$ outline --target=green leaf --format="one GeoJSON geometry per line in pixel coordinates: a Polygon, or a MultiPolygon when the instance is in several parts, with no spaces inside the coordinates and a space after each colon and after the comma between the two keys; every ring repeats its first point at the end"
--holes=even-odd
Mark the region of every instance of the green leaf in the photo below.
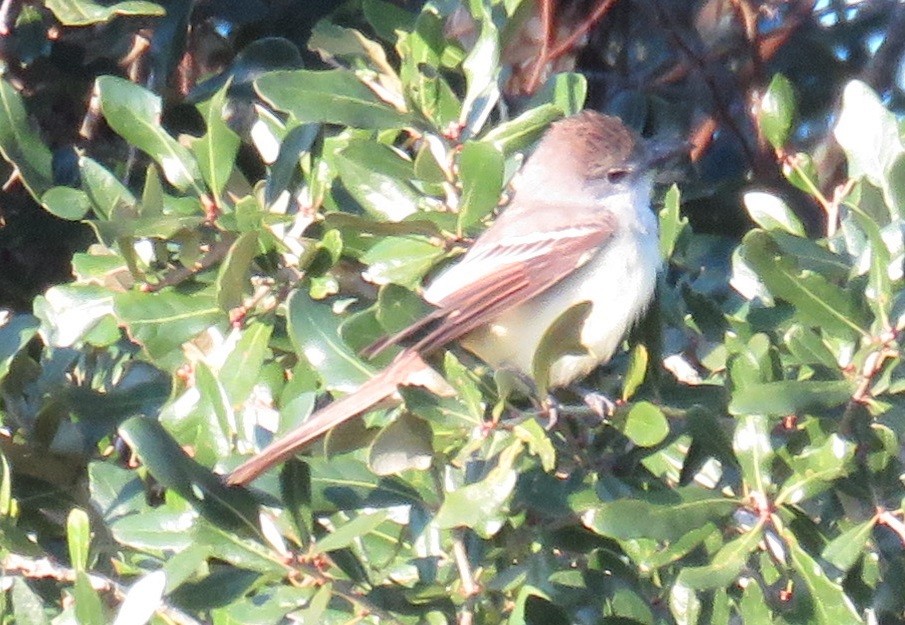
{"type": "Polygon", "coordinates": [[[40,323],[36,317],[26,314],[19,314],[6,319],[0,318],[0,382],[7,375],[12,360],[28,343],[36,335],[40,323]]]}
{"type": "Polygon", "coordinates": [[[460,211],[458,215],[458,232],[463,232],[479,222],[491,212],[499,203],[503,185],[504,158],[502,152],[491,142],[468,141],[459,153],[458,166],[459,177],[462,185],[462,194],[460,200],[460,211]]]}
{"type": "Polygon", "coordinates": [[[387,146],[376,141],[352,140],[335,158],[335,166],[345,188],[369,213],[387,220],[399,221],[417,212],[421,195],[410,183],[415,177],[413,163],[403,158],[396,152],[387,146]]]}
{"type": "Polygon", "coordinates": [[[793,325],[783,338],[783,342],[791,354],[798,360],[799,364],[818,364],[832,370],[837,368],[837,361],[827,345],[816,332],[801,325],[793,325]]]}
{"type": "Polygon", "coordinates": [[[574,115],[584,108],[588,89],[586,77],[582,74],[570,72],[556,72],[546,82],[532,97],[529,104],[530,108],[547,103],[553,104],[566,116],[574,115]]]}
{"type": "Polygon", "coordinates": [[[886,172],[903,150],[896,117],[884,107],[882,102],[875,92],[865,83],[858,81],[850,81],[843,91],[842,109],[834,130],[835,137],[845,152],[847,157],[849,176],[856,179],[863,175],[875,186],[882,189],[886,187],[886,172]]]}
{"type": "Polygon", "coordinates": [[[327,71],[314,71],[304,70],[271,72],[255,80],[255,88],[264,100],[276,108],[291,113],[299,122],[321,122],[368,129],[403,128],[413,124],[410,116],[393,108],[381,99],[349,70],[339,69],[327,71]]]}
{"type": "Polygon", "coordinates": [[[717,493],[696,487],[686,487],[671,491],[636,493],[630,498],[624,498],[598,504],[582,513],[583,524],[596,533],[618,539],[646,538],[662,541],[673,541],[709,522],[717,522],[730,514],[741,505],[739,501],[727,498],[717,493]]]}
{"type": "Polygon", "coordinates": [[[621,399],[626,402],[632,397],[643,382],[645,378],[649,362],[649,356],[647,348],[641,343],[634,345],[629,356],[629,362],[624,377],[621,399]]]}
{"type": "Polygon", "coordinates": [[[340,320],[331,310],[329,306],[313,300],[300,289],[290,297],[288,304],[288,331],[298,354],[306,359],[317,372],[329,390],[353,391],[372,375],[371,368],[362,361],[353,350],[341,340],[338,329],[340,320]]]}
{"type": "Polygon", "coordinates": [[[107,219],[112,215],[120,213],[125,209],[130,209],[136,207],[137,199],[128,188],[124,185],[107,169],[92,159],[85,157],[80,157],[80,164],[82,187],[91,202],[95,212],[100,219],[107,219]]]}
{"type": "Polygon", "coordinates": [[[89,517],[84,511],[79,508],[73,508],[70,512],[67,520],[66,533],[70,561],[74,569],[78,572],[83,572],[87,569],[91,535],[89,517]]]}
{"type": "Polygon", "coordinates": [[[624,435],[637,445],[641,447],[652,447],[661,443],[669,433],[669,424],[665,416],[658,406],[646,401],[642,401],[634,404],[629,410],[624,423],[620,429],[624,435]]]}
{"type": "Polygon", "coordinates": [[[748,191],[743,198],[746,209],[752,220],[765,230],[782,230],[796,236],[805,237],[806,233],[801,222],[784,201],[776,195],[761,191],[748,191]]]}
{"type": "Polygon", "coordinates": [[[669,591],[669,604],[670,612],[677,625],[696,625],[700,616],[702,604],[696,593],[678,580],[669,591]]]}
{"type": "Polygon", "coordinates": [[[174,355],[181,362],[181,355],[178,351],[182,344],[194,337],[209,327],[223,320],[223,315],[213,296],[201,293],[186,295],[173,292],[145,293],[139,292],[118,293],[114,297],[114,311],[134,339],[142,345],[152,359],[158,360],[162,359],[173,360],[174,355]]]}
{"type": "Polygon", "coordinates": [[[433,459],[433,433],[429,423],[408,412],[404,412],[384,428],[375,438],[369,450],[368,465],[378,475],[393,475],[409,469],[424,471],[430,469],[433,459]]]}
{"type": "Polygon", "coordinates": [[[697,590],[705,590],[726,587],[736,580],[746,565],[751,554],[757,547],[762,537],[762,525],[759,525],[739,537],[725,544],[714,556],[708,565],[696,567],[684,567],[678,575],[678,583],[697,590]]]}
{"type": "Polygon", "coordinates": [[[247,399],[258,380],[257,372],[260,372],[269,348],[269,340],[273,331],[273,325],[259,320],[253,320],[243,331],[239,340],[233,350],[226,359],[218,374],[219,382],[228,395],[231,403],[237,406],[247,399]]]}
{"type": "Polygon", "coordinates": [[[822,445],[809,447],[794,457],[791,464],[794,472],[785,482],[775,500],[776,506],[788,503],[793,505],[809,498],[826,489],[831,481],[846,475],[853,470],[852,462],[857,448],[856,444],[832,433],[822,445]]]}
{"type": "Polygon", "coordinates": [[[311,477],[311,470],[308,464],[292,457],[285,464],[279,475],[280,493],[286,509],[291,517],[300,541],[303,546],[309,545],[311,541],[314,522],[314,512],[312,506],[311,477]]]}
{"type": "Polygon", "coordinates": [[[42,334],[47,342],[51,345],[62,347],[72,346],[83,340],[102,320],[113,312],[113,292],[103,287],[92,284],[79,284],[73,283],[60,285],[48,289],[44,295],[36,298],[33,305],[35,315],[42,321],[42,334]]]}
{"type": "Polygon", "coordinates": [[[129,0],[109,5],[99,4],[90,0],[47,0],[44,4],[64,26],[85,26],[102,22],[107,22],[117,16],[161,16],[166,14],[165,9],[157,3],[140,0],[129,0]]]}
{"type": "Polygon", "coordinates": [[[50,213],[60,218],[74,221],[82,219],[92,207],[91,201],[86,193],[78,189],[57,186],[50,189],[40,198],[42,206],[50,213]]]}
{"type": "Polygon", "coordinates": [[[765,496],[771,483],[771,464],[775,454],[770,442],[770,425],[768,420],[765,416],[746,414],[737,419],[733,442],[733,449],[742,471],[743,478],[748,489],[765,496]]]}
{"type": "Polygon", "coordinates": [[[508,505],[514,491],[518,478],[518,472],[512,467],[512,463],[521,450],[522,444],[519,442],[506,448],[501,455],[499,463],[481,481],[466,485],[448,493],[434,519],[437,526],[441,528],[468,527],[482,537],[489,538],[496,534],[502,527],[506,520],[508,505]]]}
{"type": "Polygon", "coordinates": [[[74,587],[75,613],[79,625],[106,625],[109,621],[106,615],[98,592],[94,589],[86,572],[82,570],[77,570],[74,587]]]}
{"type": "Polygon", "coordinates": [[[19,625],[50,625],[50,621],[45,614],[43,605],[40,596],[32,590],[23,577],[19,576],[13,576],[11,597],[13,622],[19,625]]]}
{"type": "Polygon", "coordinates": [[[661,256],[665,261],[672,257],[677,242],[683,231],[687,228],[688,220],[680,214],[680,193],[677,185],[673,184],[666,193],[664,199],[664,206],[659,215],[660,229],[660,248],[661,256]]]}
{"type": "Polygon", "coordinates": [[[360,259],[368,268],[364,275],[366,279],[377,284],[395,284],[408,288],[414,288],[419,286],[422,278],[446,252],[430,239],[418,236],[408,237],[386,237],[370,248],[360,259]]]}
{"type": "Polygon", "coordinates": [[[787,141],[789,133],[795,114],[796,104],[794,91],[791,84],[787,78],[781,74],[775,74],[761,100],[759,112],[759,125],[764,135],[774,148],[779,149],[783,147],[787,141]]]}
{"type": "MultiPolygon", "coordinates": [[[[144,625],[150,621],[162,603],[167,581],[170,577],[162,570],[157,570],[145,575],[132,584],[125,594],[113,625],[144,625]]],[[[173,556],[167,564],[171,564],[173,560],[177,560],[184,554],[198,553],[198,549],[191,548],[173,556]]]]}
{"type": "Polygon", "coordinates": [[[513,427],[513,434],[520,440],[528,445],[529,452],[539,458],[544,471],[551,472],[556,468],[556,449],[554,446],[549,433],[543,428],[537,420],[528,420],[513,427]]]}
{"type": "Polygon", "coordinates": [[[383,0],[362,0],[362,10],[366,19],[380,37],[389,42],[395,42],[397,37],[397,31],[409,32],[413,27],[416,15],[390,2],[383,0]]]}
{"type": "Polygon", "coordinates": [[[350,521],[338,527],[329,534],[317,541],[314,546],[317,553],[324,553],[341,549],[349,546],[354,542],[375,529],[390,517],[387,510],[379,510],[369,514],[360,514],[350,521]]]}
{"type": "Polygon", "coordinates": [[[758,581],[754,580],[747,584],[744,590],[738,609],[742,622],[748,624],[769,624],[773,623],[772,613],[768,602],[767,602],[760,584],[758,581]]]}
{"type": "Polygon", "coordinates": [[[842,405],[849,401],[856,389],[856,383],[850,380],[828,381],[811,381],[785,380],[775,382],[753,383],[734,391],[729,407],[730,413],[738,415],[753,414],[761,414],[782,416],[794,414],[810,410],[826,410],[842,405]]]}
{"type": "Polygon", "coordinates": [[[231,530],[222,523],[211,519],[211,522],[201,522],[195,525],[192,537],[192,544],[207,547],[210,551],[212,557],[220,559],[231,564],[239,570],[255,571],[260,573],[282,577],[289,573],[288,566],[283,562],[279,554],[261,544],[258,540],[247,539],[235,531],[231,530]]]}
{"type": "MultiPolygon", "coordinates": [[[[892,282],[890,278],[891,262],[891,255],[878,223],[858,208],[849,205],[851,215],[867,238],[870,244],[869,251],[869,285],[865,292],[872,309],[883,328],[890,328],[889,317],[893,300],[892,282]]],[[[902,263],[900,257],[892,271],[900,271],[902,263]]],[[[894,225],[899,237],[901,236],[899,223],[894,225]]]]}
{"type": "Polygon", "coordinates": [[[246,291],[251,290],[248,277],[253,260],[259,251],[257,232],[246,232],[239,236],[231,246],[219,269],[216,284],[217,302],[225,313],[241,305],[246,291]]]}
{"type": "Polygon", "coordinates": [[[223,119],[223,113],[228,86],[224,86],[211,99],[197,107],[204,119],[207,131],[205,135],[192,143],[191,147],[199,166],[201,174],[211,193],[215,198],[221,195],[235,165],[235,160],[241,140],[229,127],[223,119]]]}
{"type": "Polygon", "coordinates": [[[790,532],[786,532],[784,537],[788,546],[792,566],[802,578],[811,596],[815,620],[820,625],[859,625],[863,622],[858,615],[852,602],[840,585],[830,580],[818,562],[812,557],[800,546],[796,537],[790,532]]]}
{"type": "Polygon", "coordinates": [[[753,268],[773,295],[783,299],[795,306],[799,315],[815,326],[820,326],[824,331],[843,338],[865,333],[861,326],[861,320],[846,293],[820,275],[809,271],[800,271],[793,260],[783,254],[770,235],[763,231],[757,230],[751,232],[744,238],[741,254],[747,264],[753,268]]]}
{"type": "Polygon", "coordinates": [[[112,76],[101,76],[96,80],[101,110],[110,127],[131,144],[145,152],[160,165],[168,182],[181,191],[192,190],[197,195],[202,195],[201,176],[198,166],[190,151],[179,143],[165,131],[161,123],[161,99],[151,92],[124,79],[112,76]]]}
{"type": "Polygon", "coordinates": [[[532,359],[532,376],[540,396],[547,395],[550,378],[550,371],[560,357],[567,355],[584,355],[588,353],[586,348],[581,341],[581,331],[592,307],[591,302],[584,301],[572,306],[557,317],[544,333],[536,349],[532,359]]]}
{"type": "Polygon", "coordinates": [[[312,31],[307,43],[308,48],[319,53],[322,57],[343,59],[345,67],[351,64],[364,65],[378,73],[377,82],[386,90],[402,99],[402,86],[396,71],[388,61],[384,48],[377,42],[367,38],[358,30],[338,26],[326,20],[322,20],[317,23],[312,31]]]}
{"type": "Polygon", "coordinates": [[[843,572],[849,571],[861,557],[865,555],[865,545],[870,539],[877,520],[875,516],[869,520],[855,525],[825,545],[821,554],[822,558],[843,572]]]}
{"type": "Polygon", "coordinates": [[[460,120],[467,130],[466,136],[477,134],[480,130],[499,98],[500,91],[497,79],[500,71],[500,52],[499,33],[494,23],[488,6],[483,4],[472,4],[473,16],[478,23],[479,32],[466,57],[462,63],[462,68],[466,83],[466,90],[463,102],[460,120]]]}
{"type": "Polygon", "coordinates": [[[491,143],[507,156],[517,151],[526,149],[536,142],[551,123],[562,117],[562,112],[556,105],[547,104],[528,110],[515,118],[498,124],[488,131],[481,139],[481,143],[491,143]]]}
{"type": "Polygon", "coordinates": [[[16,168],[24,184],[33,197],[38,200],[53,186],[52,157],[50,150],[46,147],[38,134],[31,126],[20,94],[6,79],[0,79],[0,137],[0,151],[5,159],[16,168]]]}
{"type": "Polygon", "coordinates": [[[257,526],[257,504],[245,490],[227,488],[214,474],[191,459],[179,445],[155,419],[139,416],[128,420],[119,427],[120,434],[152,474],[163,486],[172,489],[208,519],[224,528],[251,528],[257,526]]]}

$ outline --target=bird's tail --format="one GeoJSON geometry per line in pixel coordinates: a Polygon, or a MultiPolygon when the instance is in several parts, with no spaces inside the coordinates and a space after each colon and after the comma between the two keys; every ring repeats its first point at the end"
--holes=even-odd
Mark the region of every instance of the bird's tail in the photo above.
{"type": "Polygon", "coordinates": [[[366,411],[394,394],[400,385],[421,384],[426,370],[436,375],[414,350],[405,350],[391,364],[350,394],[331,403],[309,417],[302,425],[276,441],[232,471],[225,479],[229,485],[246,485],[275,465],[288,459],[310,442],[347,420],[366,411]]]}

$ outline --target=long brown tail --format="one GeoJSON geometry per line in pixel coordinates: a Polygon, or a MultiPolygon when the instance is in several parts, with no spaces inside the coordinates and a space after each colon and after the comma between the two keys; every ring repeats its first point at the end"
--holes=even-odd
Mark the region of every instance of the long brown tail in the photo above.
{"type": "Polygon", "coordinates": [[[411,350],[406,350],[399,355],[387,368],[377,374],[352,393],[331,403],[311,416],[300,426],[282,438],[275,441],[259,453],[238,467],[226,477],[226,482],[231,485],[246,485],[273,466],[290,458],[307,444],[341,423],[365,411],[394,394],[399,386],[406,384],[427,367],[418,354],[411,350]]]}

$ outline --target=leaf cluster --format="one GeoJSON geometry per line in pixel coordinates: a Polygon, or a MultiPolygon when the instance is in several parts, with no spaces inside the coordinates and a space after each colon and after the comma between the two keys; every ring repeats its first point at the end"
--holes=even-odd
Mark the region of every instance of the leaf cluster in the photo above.
{"type": "MultiPolygon", "coordinates": [[[[76,153],[77,176],[59,185],[50,149],[30,124],[21,93],[1,78],[0,148],[28,191],[50,214],[90,225],[95,242],[72,259],[74,279],[46,290],[26,313],[5,316],[0,327],[1,452],[0,545],[10,582],[0,597],[5,620],[26,623],[305,622],[658,623],[896,623],[903,615],[902,413],[899,337],[905,319],[902,137],[897,120],[864,82],[849,83],[834,130],[848,163],[848,180],[830,198],[809,154],[791,149],[799,107],[789,81],[777,74],[761,103],[758,122],[788,181],[826,210],[828,228],[812,238],[792,207],[769,189],[749,190],[743,200],[754,227],[741,241],[694,232],[681,214],[678,189],[668,190],[659,209],[664,269],[650,331],[638,332],[629,352],[589,379],[595,390],[620,400],[612,413],[600,414],[567,392],[552,428],[522,383],[453,348],[433,361],[450,394],[405,387],[398,406],[382,407],[331,433],[309,451],[245,489],[226,488],[218,477],[308,417],[321,401],[353,390],[393,355],[364,361],[359,350],[424,313],[418,292],[429,275],[457,257],[493,217],[523,155],[551,121],[583,107],[588,83],[580,74],[557,73],[514,115],[501,115],[504,47],[522,2],[427,2],[418,14],[372,0],[360,3],[367,29],[324,20],[313,29],[307,46],[332,68],[306,69],[291,42],[259,39],[188,98],[202,130],[180,133],[167,126],[162,92],[107,74],[93,84],[98,115],[133,156],[119,161],[85,150],[76,153]],[[469,42],[446,31],[450,20],[463,10],[472,27],[469,42]],[[258,167],[240,166],[245,151],[258,167]]],[[[64,25],[101,22],[130,11],[153,17],[163,4],[45,3],[64,25]]]]}

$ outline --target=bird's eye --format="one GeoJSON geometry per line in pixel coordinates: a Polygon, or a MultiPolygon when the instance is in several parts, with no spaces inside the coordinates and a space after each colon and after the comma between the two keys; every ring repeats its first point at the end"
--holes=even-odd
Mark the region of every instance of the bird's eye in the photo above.
{"type": "Polygon", "coordinates": [[[627,169],[612,169],[607,172],[606,177],[608,182],[613,185],[618,184],[622,182],[627,178],[631,171],[627,169]]]}

